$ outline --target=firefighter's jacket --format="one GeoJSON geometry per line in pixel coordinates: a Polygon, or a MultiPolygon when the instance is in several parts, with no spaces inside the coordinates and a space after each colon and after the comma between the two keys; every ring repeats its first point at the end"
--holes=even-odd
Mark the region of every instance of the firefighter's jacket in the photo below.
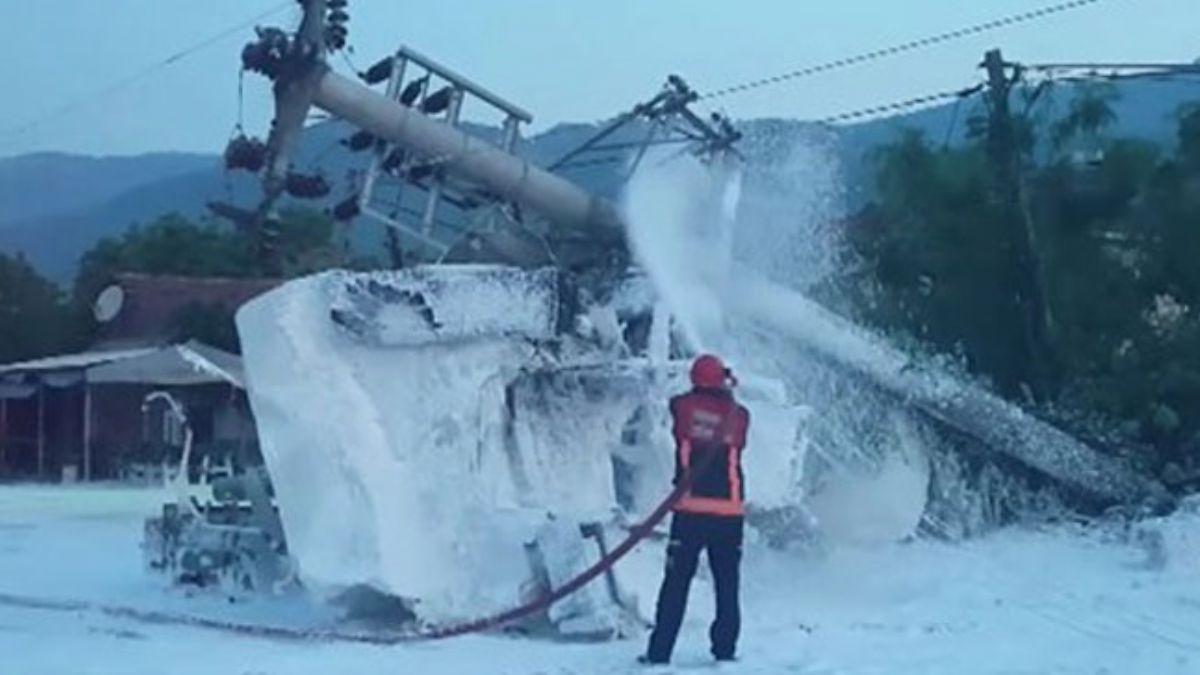
{"type": "Polygon", "coordinates": [[[693,476],[690,487],[673,509],[678,512],[722,516],[742,516],[744,512],[744,477],[741,465],[741,454],[745,446],[750,417],[748,410],[736,402],[729,390],[695,388],[690,392],[673,398],[670,402],[676,451],[676,485],[691,467],[698,467],[702,470],[693,476]]]}

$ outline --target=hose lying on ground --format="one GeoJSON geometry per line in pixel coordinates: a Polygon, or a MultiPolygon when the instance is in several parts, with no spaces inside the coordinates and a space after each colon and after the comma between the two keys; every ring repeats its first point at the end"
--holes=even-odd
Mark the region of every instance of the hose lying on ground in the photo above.
{"type": "Polygon", "coordinates": [[[646,519],[632,527],[624,540],[591,566],[569,581],[526,604],[495,615],[464,623],[438,628],[419,634],[422,639],[443,639],[497,628],[540,612],[577,591],[612,567],[639,543],[646,538],[690,488],[695,473],[702,472],[716,455],[709,455],[681,477],[672,491],[651,513],[646,519]]]}

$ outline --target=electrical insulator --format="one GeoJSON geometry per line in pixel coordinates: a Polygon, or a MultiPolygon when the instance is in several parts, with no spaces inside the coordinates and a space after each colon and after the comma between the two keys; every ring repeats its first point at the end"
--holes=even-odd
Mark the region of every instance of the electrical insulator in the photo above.
{"type": "Polygon", "coordinates": [[[423,180],[433,174],[435,170],[435,166],[431,164],[420,164],[412,167],[409,171],[409,177],[411,181],[418,182],[423,180]]]}
{"type": "Polygon", "coordinates": [[[325,36],[326,43],[329,49],[336,51],[345,47],[348,33],[346,29],[339,25],[331,25],[326,29],[325,36]]]}
{"type": "Polygon", "coordinates": [[[240,134],[230,140],[224,152],[224,162],[227,170],[244,170],[254,173],[259,172],[265,164],[267,149],[266,145],[258,139],[240,134]]]}
{"type": "Polygon", "coordinates": [[[368,149],[374,145],[377,139],[374,135],[366,131],[358,131],[350,137],[342,141],[352,152],[359,152],[368,149]]]}
{"type": "Polygon", "coordinates": [[[334,219],[340,222],[347,222],[354,219],[360,212],[358,195],[353,195],[333,206],[332,213],[334,219]]]}
{"type": "Polygon", "coordinates": [[[397,149],[389,153],[382,163],[381,167],[384,172],[391,173],[396,173],[401,167],[405,159],[405,154],[403,150],[397,149]]]}
{"type": "Polygon", "coordinates": [[[288,173],[285,179],[285,189],[288,194],[296,198],[315,199],[326,196],[332,189],[323,176],[294,173],[288,173]]]}
{"type": "Polygon", "coordinates": [[[400,101],[403,105],[410,106],[417,99],[421,92],[427,84],[430,76],[426,76],[418,79],[411,82],[405,87],[400,96],[400,101]]]}
{"type": "Polygon", "coordinates": [[[263,74],[272,79],[276,78],[280,74],[289,52],[291,42],[287,34],[278,29],[272,28],[257,28],[258,41],[245,45],[241,56],[244,69],[263,74]]]}
{"type": "Polygon", "coordinates": [[[345,2],[328,4],[329,10],[326,18],[325,41],[328,48],[335,51],[345,47],[348,35],[347,23],[350,17],[344,10],[346,6],[345,2]]]}
{"type": "Polygon", "coordinates": [[[449,106],[452,99],[454,90],[452,86],[446,86],[426,98],[422,105],[422,111],[427,114],[433,115],[445,111],[449,106]]]}
{"type": "Polygon", "coordinates": [[[358,75],[366,84],[371,85],[382,83],[390,79],[394,68],[394,57],[385,57],[363,72],[358,75]]]}
{"type": "Polygon", "coordinates": [[[332,10],[344,10],[348,3],[347,0],[328,0],[327,7],[332,10]]]}

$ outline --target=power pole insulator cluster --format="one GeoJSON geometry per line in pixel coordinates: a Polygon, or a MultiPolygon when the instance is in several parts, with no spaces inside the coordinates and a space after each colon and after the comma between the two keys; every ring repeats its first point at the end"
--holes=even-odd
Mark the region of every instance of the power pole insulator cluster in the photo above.
{"type": "Polygon", "coordinates": [[[327,0],[328,12],[326,16],[324,37],[327,48],[332,51],[343,49],[346,45],[348,37],[348,29],[347,25],[350,17],[346,11],[347,0],[327,0]]]}
{"type": "Polygon", "coordinates": [[[243,170],[253,173],[259,173],[265,165],[267,150],[266,144],[258,139],[240,134],[230,140],[223,154],[224,163],[227,170],[243,170]]]}

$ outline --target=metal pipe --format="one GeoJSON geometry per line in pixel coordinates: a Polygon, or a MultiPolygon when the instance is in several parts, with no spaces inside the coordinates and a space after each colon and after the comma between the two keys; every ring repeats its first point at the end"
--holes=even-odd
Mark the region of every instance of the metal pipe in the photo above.
{"type": "MultiPolygon", "coordinates": [[[[375,156],[372,161],[372,167],[367,173],[361,190],[359,194],[359,205],[360,211],[365,210],[369,205],[369,198],[372,192],[383,163],[395,147],[389,143],[376,148],[375,156]]],[[[398,55],[393,58],[394,64],[390,78],[386,88],[386,98],[396,100],[400,93],[407,68],[407,60],[398,55]]],[[[398,194],[397,201],[402,198],[398,194]]]]}
{"type": "Polygon", "coordinates": [[[533,118],[530,113],[486,89],[462,75],[407,46],[401,46],[398,52],[399,57],[412,61],[430,71],[437,72],[440,77],[461,89],[470,90],[475,96],[514,117],[526,123],[531,123],[533,118]]]}
{"type": "Polygon", "coordinates": [[[611,203],[593,196],[581,188],[491,144],[422,114],[323,67],[313,74],[313,102],[321,108],[375,135],[442,162],[449,171],[482,185],[505,200],[514,201],[560,224],[587,227],[594,226],[622,229],[622,220],[611,203]]]}
{"type": "MultiPolygon", "coordinates": [[[[422,230],[425,235],[430,235],[436,222],[437,210],[442,195],[445,178],[439,170],[435,175],[433,183],[427,196],[426,206],[422,220],[422,230]]],[[[446,122],[449,126],[457,127],[464,98],[464,91],[460,89],[455,89],[452,94],[450,106],[447,112],[446,122]]]]}
{"type": "Polygon", "coordinates": [[[514,152],[519,132],[519,126],[520,120],[516,117],[511,115],[505,119],[503,127],[503,133],[502,148],[507,152],[514,152]]]}

